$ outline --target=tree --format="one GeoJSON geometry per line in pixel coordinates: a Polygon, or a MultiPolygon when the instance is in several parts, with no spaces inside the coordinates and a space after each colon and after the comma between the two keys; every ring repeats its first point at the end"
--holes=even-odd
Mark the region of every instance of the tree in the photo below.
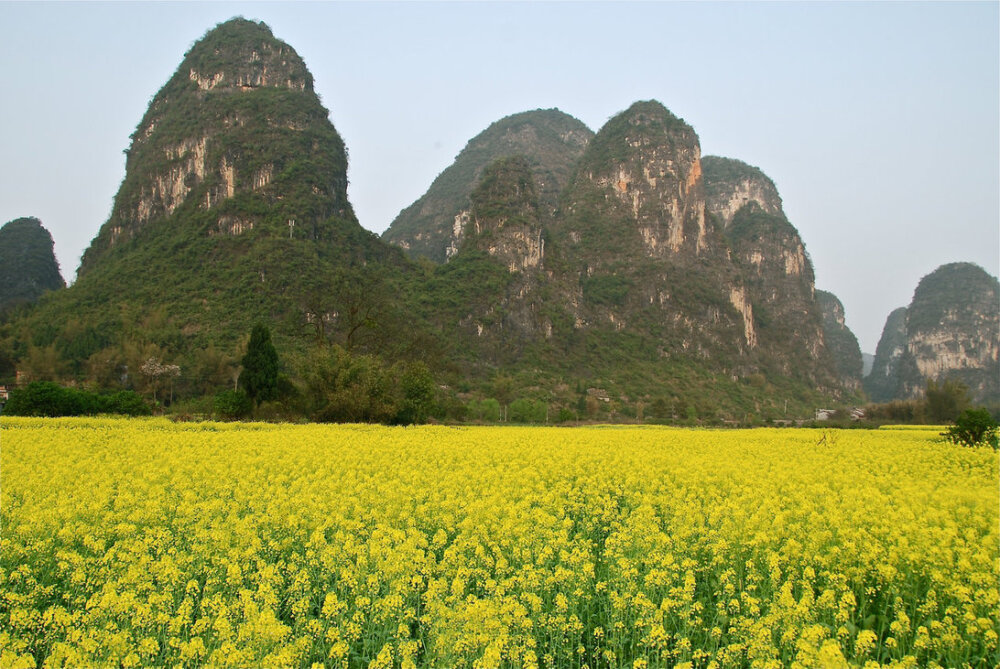
{"type": "Polygon", "coordinates": [[[399,424],[420,424],[426,421],[434,405],[435,395],[435,386],[432,375],[426,365],[422,361],[406,366],[400,377],[400,390],[402,395],[394,421],[399,424]]]}
{"type": "Polygon", "coordinates": [[[162,363],[155,357],[149,357],[140,368],[141,373],[149,378],[153,389],[153,401],[156,402],[156,397],[161,377],[171,379],[170,394],[170,400],[172,404],[173,386],[172,379],[180,375],[180,367],[176,365],[162,363]]]}
{"type": "Polygon", "coordinates": [[[256,404],[275,398],[277,389],[279,364],[277,352],[271,341],[271,336],[268,328],[261,324],[257,324],[252,329],[247,351],[242,360],[243,369],[239,378],[239,385],[256,404]]]}
{"type": "Polygon", "coordinates": [[[963,410],[970,406],[968,387],[957,381],[947,379],[939,383],[929,379],[926,388],[926,403],[928,415],[931,420],[941,422],[950,422],[956,420],[963,410]]]}
{"type": "Polygon", "coordinates": [[[977,409],[967,409],[955,420],[955,424],[942,434],[950,442],[967,446],[988,445],[997,450],[1000,439],[998,435],[1000,427],[987,410],[983,408],[977,409]]]}

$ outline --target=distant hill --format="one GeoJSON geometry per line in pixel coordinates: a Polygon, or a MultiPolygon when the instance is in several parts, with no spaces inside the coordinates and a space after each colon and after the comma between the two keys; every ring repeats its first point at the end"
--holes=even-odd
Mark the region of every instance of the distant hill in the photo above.
{"type": "Polygon", "coordinates": [[[894,311],[890,316],[878,347],[872,373],[866,380],[866,390],[873,399],[880,401],[921,396],[928,380],[940,381],[947,379],[958,381],[968,386],[976,402],[1000,405],[1000,287],[997,279],[973,263],[950,263],[942,266],[920,280],[908,309],[894,311]]]}
{"type": "Polygon", "coordinates": [[[32,304],[45,292],[65,287],[54,253],[52,237],[39,220],[32,217],[14,219],[0,227],[0,313],[14,306],[32,304]]]}
{"type": "Polygon", "coordinates": [[[823,331],[826,345],[832,356],[837,369],[846,385],[860,389],[864,373],[864,363],[862,351],[855,336],[846,325],[843,303],[834,295],[826,291],[816,290],[816,296],[823,318],[823,331]]]}
{"type": "Polygon", "coordinates": [[[486,167],[499,158],[522,156],[531,168],[538,186],[540,217],[551,217],[557,208],[559,195],[568,182],[577,161],[593,134],[582,122],[556,109],[523,112],[512,115],[498,121],[469,141],[452,164],[435,179],[426,193],[400,213],[383,234],[383,239],[406,250],[412,257],[425,257],[439,264],[458,251],[457,238],[462,227],[461,218],[469,214],[470,197],[486,167]]]}

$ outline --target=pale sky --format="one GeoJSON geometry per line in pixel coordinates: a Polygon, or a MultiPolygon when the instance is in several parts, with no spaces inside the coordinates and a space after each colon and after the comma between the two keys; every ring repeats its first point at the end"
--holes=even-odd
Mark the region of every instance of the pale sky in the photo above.
{"type": "Polygon", "coordinates": [[[0,224],[21,216],[37,216],[52,233],[63,275],[72,282],[82,253],[110,213],[112,199],[125,173],[123,152],[150,99],[175,71],[187,49],[215,24],[237,15],[264,21],[302,56],[349,152],[349,195],[362,225],[380,234],[400,211],[419,197],[472,137],[503,116],[532,109],[556,107],[598,130],[609,118],[638,100],[657,99],[695,128],[704,154],[730,156],[759,167],[776,182],[790,221],[798,228],[814,263],[818,287],[835,293],[845,305],[847,321],[867,353],[874,351],[888,312],[909,302],[920,278],[946,262],[974,261],[995,276],[1000,272],[1000,3],[437,2],[0,3],[0,224]]]}

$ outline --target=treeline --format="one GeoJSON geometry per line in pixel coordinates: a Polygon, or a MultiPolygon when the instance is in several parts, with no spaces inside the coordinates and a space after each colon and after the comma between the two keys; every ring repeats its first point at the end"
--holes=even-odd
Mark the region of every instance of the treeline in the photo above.
{"type": "Polygon", "coordinates": [[[45,381],[37,381],[28,384],[23,388],[13,390],[8,401],[2,408],[5,415],[55,417],[112,414],[131,416],[152,415],[152,409],[138,394],[130,390],[123,390],[111,393],[103,394],[80,389],[63,387],[53,382],[45,381]]]}

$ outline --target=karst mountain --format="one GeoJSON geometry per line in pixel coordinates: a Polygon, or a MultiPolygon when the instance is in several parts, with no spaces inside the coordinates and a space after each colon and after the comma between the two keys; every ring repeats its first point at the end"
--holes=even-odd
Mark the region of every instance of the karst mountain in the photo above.
{"type": "Polygon", "coordinates": [[[695,128],[655,100],[636,102],[595,131],[558,109],[526,111],[501,119],[474,137],[417,201],[403,210],[380,239],[360,226],[347,195],[347,149],[313,87],[312,77],[299,55],[262,23],[237,18],[216,26],[195,43],[151,102],[130,140],[124,177],[110,213],[85,253],[73,286],[46,294],[28,314],[5,324],[0,340],[10,354],[55,378],[119,385],[150,355],[181,365],[191,394],[232,386],[233,362],[253,323],[269,323],[277,345],[291,356],[330,341],[364,354],[420,357],[429,367],[452,402],[513,391],[581,412],[587,398],[599,397],[617,415],[654,418],[782,417],[790,403],[800,414],[829,401],[860,401],[856,346],[836,297],[816,291],[813,267],[799,233],[785,215],[776,186],[761,170],[731,158],[703,157],[695,128]]]}

